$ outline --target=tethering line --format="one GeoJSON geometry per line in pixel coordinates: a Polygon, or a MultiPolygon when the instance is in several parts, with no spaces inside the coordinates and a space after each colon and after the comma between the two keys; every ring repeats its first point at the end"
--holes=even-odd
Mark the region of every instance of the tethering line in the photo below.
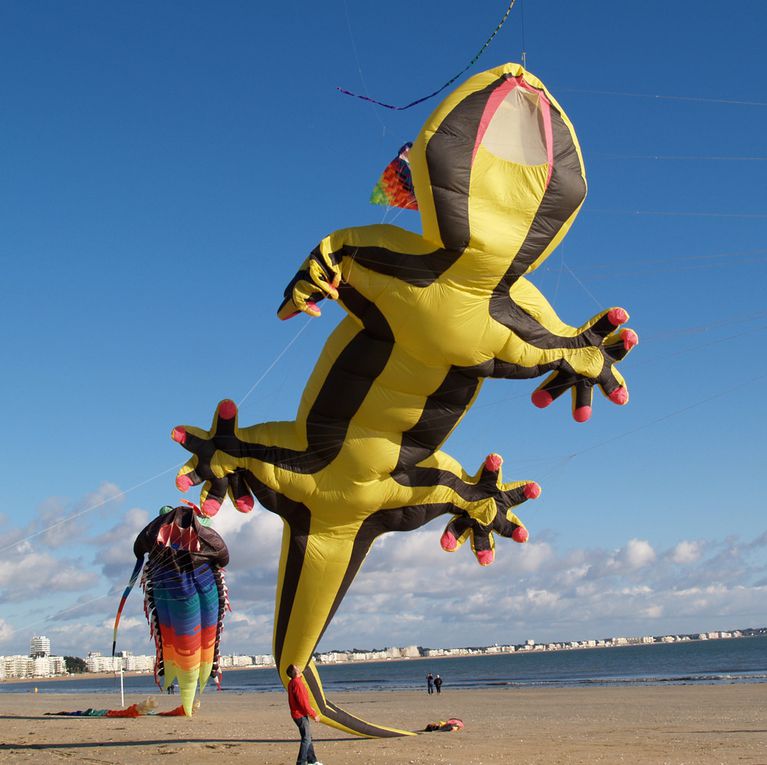
{"type": "Polygon", "coordinates": [[[767,219],[767,213],[736,213],[709,211],[673,211],[651,210],[620,210],[598,209],[590,208],[589,212],[598,214],[615,215],[651,216],[674,217],[694,217],[698,218],[703,217],[734,219],[767,219]]]}
{"type": "MultiPolygon", "coordinates": [[[[344,0],[344,7],[348,31],[353,53],[357,66],[360,79],[365,95],[369,97],[369,92],[362,68],[351,24],[347,0],[344,0]]],[[[373,110],[376,117],[382,128],[382,135],[386,134],[387,126],[381,118],[378,110],[373,110]]]]}
{"type": "Polygon", "coordinates": [[[405,110],[430,99],[444,90],[452,84],[464,74],[468,69],[472,67],[485,51],[505,23],[511,12],[515,4],[516,0],[511,0],[503,16],[493,32],[469,63],[457,74],[450,79],[443,85],[431,93],[423,97],[417,99],[403,106],[399,106],[386,103],[376,100],[366,95],[361,95],[344,89],[339,87],[337,89],[340,93],[360,99],[391,110],[405,110]]]}
{"type": "Polygon", "coordinates": [[[111,592],[107,592],[92,599],[87,601],[77,603],[69,607],[59,611],[55,614],[44,617],[20,627],[12,628],[9,634],[14,634],[23,630],[27,630],[40,624],[50,621],[58,616],[80,608],[87,606],[111,596],[111,592]]]}
{"type": "MultiPolygon", "coordinates": [[[[80,511],[54,522],[42,529],[16,540],[12,543],[0,548],[0,554],[13,550],[20,554],[25,551],[15,549],[24,543],[103,506],[109,502],[126,496],[136,490],[171,472],[176,471],[184,465],[186,461],[182,461],[126,489],[111,495],[107,498],[87,507],[80,511]]],[[[258,385],[268,374],[287,351],[296,341],[309,324],[309,320],[307,320],[264,372],[240,400],[240,405],[253,392],[258,385]]]]}
{"type": "Polygon", "coordinates": [[[598,95],[618,96],[627,97],[647,98],[659,100],[668,100],[719,104],[728,105],[750,106],[767,107],[767,102],[717,98],[711,98],[680,95],[670,95],[614,91],[581,89],[561,87],[556,90],[563,92],[598,95]]]}
{"type": "Polygon", "coordinates": [[[682,408],[654,419],[633,429],[614,436],[604,440],[596,444],[578,451],[569,456],[571,459],[577,457],[635,433],[689,411],[713,400],[720,398],[746,386],[767,378],[767,373],[753,378],[752,378],[711,395],[706,398],[688,405],[682,408]]]}
{"type": "Polygon", "coordinates": [[[305,320],[301,327],[291,340],[288,342],[266,370],[262,374],[239,401],[238,404],[238,408],[246,400],[260,383],[270,372],[293,344],[297,341],[299,337],[306,329],[310,323],[310,318],[304,315],[305,320]]]}
{"type": "Polygon", "coordinates": [[[155,475],[136,484],[129,488],[112,495],[80,511],[55,522],[44,528],[15,541],[11,544],[4,547],[0,548],[0,554],[17,547],[22,544],[55,528],[78,518],[116,499],[123,497],[141,487],[148,484],[172,471],[177,470],[184,462],[172,466],[155,475]]]}
{"type": "Polygon", "coordinates": [[[620,154],[593,152],[589,152],[589,158],[612,159],[647,160],[672,161],[728,161],[751,162],[763,162],[767,161],[767,156],[730,156],[708,155],[642,155],[620,154]]]}

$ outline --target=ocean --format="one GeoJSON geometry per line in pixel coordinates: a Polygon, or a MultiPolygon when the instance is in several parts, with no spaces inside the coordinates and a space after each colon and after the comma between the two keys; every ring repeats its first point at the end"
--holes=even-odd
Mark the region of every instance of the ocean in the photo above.
{"type": "MultiPolygon", "coordinates": [[[[429,672],[441,675],[444,681],[443,693],[462,688],[503,687],[510,689],[532,687],[623,686],[638,685],[767,683],[767,636],[744,638],[541,652],[472,656],[453,658],[399,660],[318,666],[326,692],[332,697],[333,691],[375,691],[425,689],[425,677],[429,672]]],[[[29,693],[37,686],[39,693],[119,693],[119,679],[109,675],[102,677],[75,677],[65,680],[49,681],[38,679],[25,682],[0,682],[0,693],[29,693]]],[[[246,670],[225,670],[223,677],[222,692],[250,693],[282,690],[274,668],[246,670]]],[[[155,695],[159,692],[151,675],[124,677],[125,693],[155,695]]],[[[215,684],[210,682],[205,692],[216,692],[215,684]]]]}

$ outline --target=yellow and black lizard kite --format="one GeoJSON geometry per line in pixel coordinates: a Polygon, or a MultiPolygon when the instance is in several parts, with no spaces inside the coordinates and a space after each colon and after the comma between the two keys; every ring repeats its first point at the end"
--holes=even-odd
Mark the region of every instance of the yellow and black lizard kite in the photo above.
{"type": "Polygon", "coordinates": [[[491,453],[473,476],[440,448],[474,402],[485,378],[531,378],[548,375],[532,396],[536,406],[544,406],[571,389],[575,420],[588,419],[594,385],[618,405],[628,402],[627,388],[615,366],[638,341],[634,331],[619,328],[629,317],[622,308],[607,309],[577,328],[564,324],[538,290],[525,277],[549,256],[571,225],[586,195],[586,178],[580,149],[571,123],[541,82],[517,64],[508,64],[474,76],[444,100],[427,121],[410,151],[412,178],[424,233],[420,235],[387,224],[343,229],[322,240],[287,288],[279,314],[282,319],[301,311],[318,317],[317,302],[324,297],[336,298],[348,313],[328,340],[305,389],[295,421],[238,427],[234,402],[220,402],[210,430],[177,426],[172,437],[194,454],[176,478],[180,490],[202,483],[202,509],[214,515],[228,493],[240,511],[251,510],[255,499],[284,520],[274,625],[274,654],[283,683],[289,663],[300,666],[324,723],[363,736],[405,736],[409,732],[368,723],[342,710],[326,698],[311,656],[375,539],[386,532],[414,530],[442,514],[452,515],[440,543],[450,552],[469,539],[480,564],[488,565],[494,558],[494,532],[524,543],[528,533],[512,509],[541,491],[533,481],[501,482],[501,457],[491,453]]]}

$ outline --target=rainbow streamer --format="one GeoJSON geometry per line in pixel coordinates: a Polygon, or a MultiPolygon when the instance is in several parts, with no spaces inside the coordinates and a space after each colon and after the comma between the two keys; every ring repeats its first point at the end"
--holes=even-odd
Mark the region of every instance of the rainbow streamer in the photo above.
{"type": "Polygon", "coordinates": [[[112,657],[116,656],[115,655],[118,629],[121,616],[123,610],[128,597],[137,580],[143,565],[143,556],[136,563],[129,582],[124,591],[119,604],[114,623],[113,634],[112,657]]]}

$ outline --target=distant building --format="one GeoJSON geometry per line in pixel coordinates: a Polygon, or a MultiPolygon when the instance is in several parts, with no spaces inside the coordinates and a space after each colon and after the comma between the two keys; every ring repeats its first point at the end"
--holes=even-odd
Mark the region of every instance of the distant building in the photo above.
{"type": "Polygon", "coordinates": [[[44,636],[33,636],[30,642],[30,657],[35,658],[49,656],[51,651],[51,640],[44,636]]]}
{"type": "Polygon", "coordinates": [[[119,671],[123,666],[123,657],[102,656],[100,652],[90,652],[85,660],[87,671],[92,673],[109,672],[119,671]]]}
{"type": "Polygon", "coordinates": [[[35,657],[15,655],[16,656],[0,656],[0,679],[40,677],[48,677],[67,674],[64,657],[42,656],[35,657]]]}

